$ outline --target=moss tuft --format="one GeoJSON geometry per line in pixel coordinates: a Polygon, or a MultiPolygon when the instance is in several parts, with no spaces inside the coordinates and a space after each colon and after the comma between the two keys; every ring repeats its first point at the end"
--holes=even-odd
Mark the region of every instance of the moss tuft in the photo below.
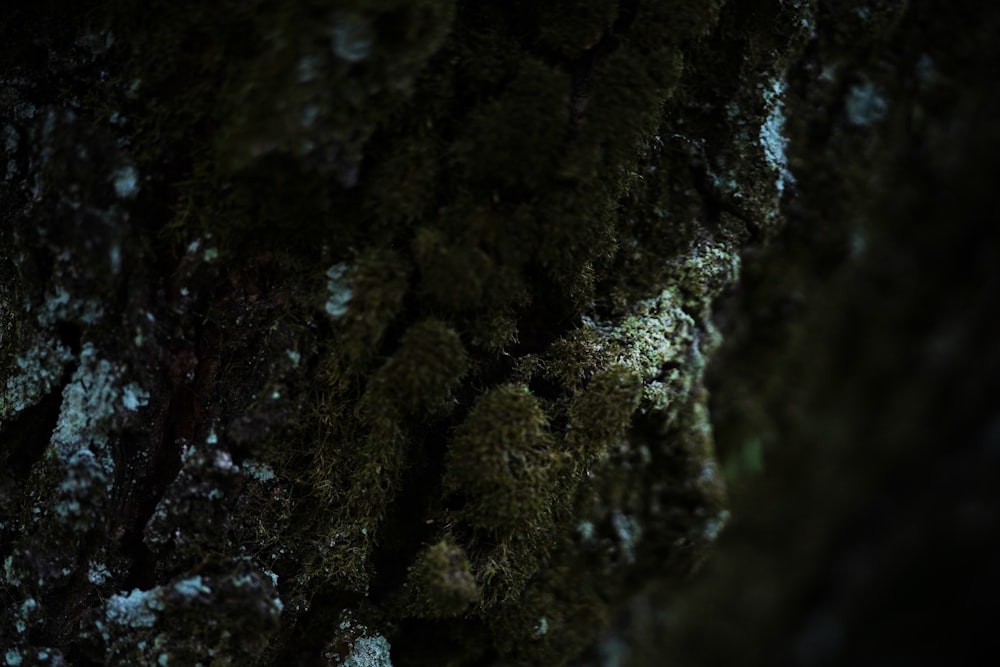
{"type": "Polygon", "coordinates": [[[468,557],[463,549],[446,537],[439,542],[424,549],[409,569],[403,591],[405,613],[423,618],[443,618],[460,616],[480,600],[481,593],[472,572],[468,557]]]}
{"type": "Polygon", "coordinates": [[[569,445],[588,457],[596,455],[624,436],[632,416],[639,405],[642,394],[642,381],[636,373],[624,366],[618,365],[595,375],[585,389],[573,399],[569,409],[569,431],[567,439],[569,445]]]}
{"type": "Polygon", "coordinates": [[[548,498],[538,490],[548,488],[551,481],[554,457],[547,416],[536,399],[524,385],[505,385],[487,391],[476,402],[465,421],[457,428],[446,457],[445,488],[453,493],[459,494],[466,500],[460,515],[474,526],[497,531],[506,531],[536,523],[549,506],[548,498]]]}
{"type": "Polygon", "coordinates": [[[399,348],[373,376],[365,396],[361,400],[360,413],[374,422],[384,419],[392,419],[397,415],[420,419],[448,413],[454,406],[454,393],[468,369],[468,357],[457,332],[440,320],[428,318],[413,325],[403,334],[399,348]]]}

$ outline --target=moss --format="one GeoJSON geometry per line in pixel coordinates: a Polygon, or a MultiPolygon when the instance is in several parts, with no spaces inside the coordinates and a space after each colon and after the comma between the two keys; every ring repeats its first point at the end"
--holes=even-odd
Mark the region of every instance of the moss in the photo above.
{"type": "Polygon", "coordinates": [[[586,457],[591,457],[605,450],[618,439],[624,436],[642,395],[641,379],[626,367],[616,366],[595,375],[584,390],[574,398],[569,408],[569,432],[567,436],[567,443],[586,457]]]}
{"type": "Polygon", "coordinates": [[[533,525],[550,506],[546,495],[537,493],[539,488],[545,488],[550,479],[554,462],[553,441],[548,429],[548,419],[526,386],[508,385],[489,390],[479,398],[467,418],[457,430],[448,449],[444,481],[446,488],[463,496],[466,501],[460,515],[474,526],[499,531],[511,530],[521,524],[533,525]]]}
{"type": "Polygon", "coordinates": [[[344,312],[333,318],[338,335],[334,356],[343,372],[353,375],[365,372],[377,353],[384,334],[401,311],[408,287],[410,270],[408,262],[397,253],[387,249],[376,248],[363,253],[347,269],[338,264],[337,280],[327,279],[327,299],[323,310],[334,296],[333,291],[342,290],[334,301],[344,312]]]}
{"type": "Polygon", "coordinates": [[[372,377],[371,382],[360,404],[361,413],[373,421],[401,416],[423,417],[447,413],[454,406],[453,393],[468,370],[468,356],[457,333],[440,320],[427,319],[410,326],[402,336],[398,350],[372,377]]]}
{"type": "Polygon", "coordinates": [[[471,570],[471,564],[463,549],[447,538],[425,548],[417,558],[416,562],[409,568],[403,590],[405,614],[430,618],[452,617],[461,615],[479,601],[481,593],[471,570]]]}
{"type": "Polygon", "coordinates": [[[493,261],[483,250],[471,244],[463,244],[450,241],[443,231],[431,228],[421,228],[416,231],[413,243],[413,251],[419,267],[421,288],[434,303],[456,311],[468,310],[481,305],[484,291],[484,283],[495,268],[493,261]]]}

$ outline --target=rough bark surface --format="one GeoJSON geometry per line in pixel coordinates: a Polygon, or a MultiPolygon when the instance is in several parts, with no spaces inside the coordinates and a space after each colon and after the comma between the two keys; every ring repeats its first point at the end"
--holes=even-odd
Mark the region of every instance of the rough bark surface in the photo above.
{"type": "MultiPolygon", "coordinates": [[[[4,144],[0,207],[0,657],[9,665],[505,665],[618,664],[623,646],[636,645],[631,659],[702,664],[826,664],[855,655],[824,643],[824,613],[863,601],[803,603],[800,592],[821,579],[838,531],[904,460],[940,458],[915,410],[966,420],[939,432],[974,441],[989,383],[976,381],[962,401],[940,396],[939,384],[995,368],[980,307],[997,295],[995,234],[968,221],[989,195],[981,170],[999,146],[989,74],[997,64],[997,10],[974,3],[632,0],[451,2],[440,0],[51,2],[9,10],[0,27],[0,123],[4,144]],[[794,578],[764,557],[733,567],[749,534],[785,544],[801,502],[816,508],[815,532],[790,551],[794,578]],[[763,590],[760,619],[713,611],[744,584],[763,590]],[[736,528],[692,593],[676,594],[703,562],[733,511],[736,528]],[[805,607],[819,617],[819,629],[786,621],[805,607]],[[930,364],[920,381],[900,382],[901,371],[930,364]],[[719,624],[737,623],[746,631],[715,640],[719,624]],[[985,350],[967,370],[960,346],[985,350]]],[[[999,524],[995,507],[978,516],[985,528],[999,524]]]]}

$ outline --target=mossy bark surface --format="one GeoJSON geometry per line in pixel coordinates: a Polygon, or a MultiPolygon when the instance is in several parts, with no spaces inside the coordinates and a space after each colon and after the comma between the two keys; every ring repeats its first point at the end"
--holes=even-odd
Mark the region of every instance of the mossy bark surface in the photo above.
{"type": "MultiPolygon", "coordinates": [[[[1000,60],[985,39],[983,62],[946,42],[967,24],[939,2],[526,1],[51,2],[11,10],[0,28],[0,123],[4,144],[0,212],[0,655],[9,665],[510,665],[613,664],[624,641],[691,661],[708,622],[696,596],[680,607],[673,596],[708,555],[732,512],[774,517],[797,469],[850,469],[854,450],[838,445],[864,429],[868,397],[895,390],[894,365],[877,361],[932,304],[952,304],[952,292],[904,267],[884,280],[917,281],[896,309],[879,309],[864,293],[883,261],[912,262],[937,241],[957,250],[965,233],[942,231],[986,197],[960,147],[998,146],[995,129],[978,108],[997,109],[981,71],[1000,60]],[[804,406],[783,392],[798,355],[780,362],[772,341],[788,336],[832,346],[808,364],[804,406]],[[773,479],[754,470],[816,428],[828,429],[815,460],[791,458],[773,479]],[[682,611],[684,622],[654,625],[622,622],[642,604],[682,611]],[[833,411],[825,382],[877,382],[833,411]],[[858,298],[837,300],[818,286],[830,279],[858,298]],[[892,251],[912,217],[917,240],[892,251]],[[873,341],[855,352],[841,329],[873,341]],[[967,199],[933,199],[949,187],[967,199]],[[835,333],[810,334],[813,320],[835,333]]],[[[853,510],[901,455],[906,410],[936,398],[917,385],[883,423],[892,431],[864,483],[819,517],[825,529],[853,510]]],[[[707,595],[741,585],[733,568],[701,580],[707,595]]],[[[810,581],[825,543],[818,539],[801,552],[801,581],[810,581]]],[[[771,619],[796,605],[778,595],[771,619]]],[[[995,28],[995,10],[968,10],[995,28]]],[[[941,313],[941,321],[962,323],[959,310],[941,313]]]]}

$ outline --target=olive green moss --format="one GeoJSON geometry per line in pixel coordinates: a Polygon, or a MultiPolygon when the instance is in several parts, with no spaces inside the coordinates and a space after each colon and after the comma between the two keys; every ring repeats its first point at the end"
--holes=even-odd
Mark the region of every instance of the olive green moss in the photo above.
{"type": "Polygon", "coordinates": [[[408,571],[403,593],[406,599],[405,608],[408,615],[432,618],[457,617],[466,612],[471,606],[479,601],[481,594],[468,558],[463,549],[446,538],[422,551],[408,571]]]}
{"type": "Polygon", "coordinates": [[[717,299],[738,283],[742,249],[778,231],[793,178],[784,151],[784,75],[808,35],[814,3],[781,3],[752,10],[720,2],[406,2],[259,2],[102,4],[91,9],[58,3],[19,11],[4,28],[0,114],[8,163],[0,196],[8,221],[0,229],[0,347],[3,486],[0,537],[5,573],[0,633],[20,655],[39,649],[101,664],[330,664],[398,664],[565,664],[587,648],[621,603],[652,578],[673,582],[695,568],[726,520],[725,493],[716,465],[703,376],[721,338],[712,317],[717,299]]]}
{"type": "Polygon", "coordinates": [[[536,523],[542,513],[553,508],[553,500],[542,489],[551,489],[554,470],[557,461],[546,415],[526,386],[511,385],[495,388],[480,396],[449,444],[445,467],[444,484],[446,490],[462,496],[465,501],[460,511],[462,518],[474,527],[506,532],[528,527],[536,523]]]}

